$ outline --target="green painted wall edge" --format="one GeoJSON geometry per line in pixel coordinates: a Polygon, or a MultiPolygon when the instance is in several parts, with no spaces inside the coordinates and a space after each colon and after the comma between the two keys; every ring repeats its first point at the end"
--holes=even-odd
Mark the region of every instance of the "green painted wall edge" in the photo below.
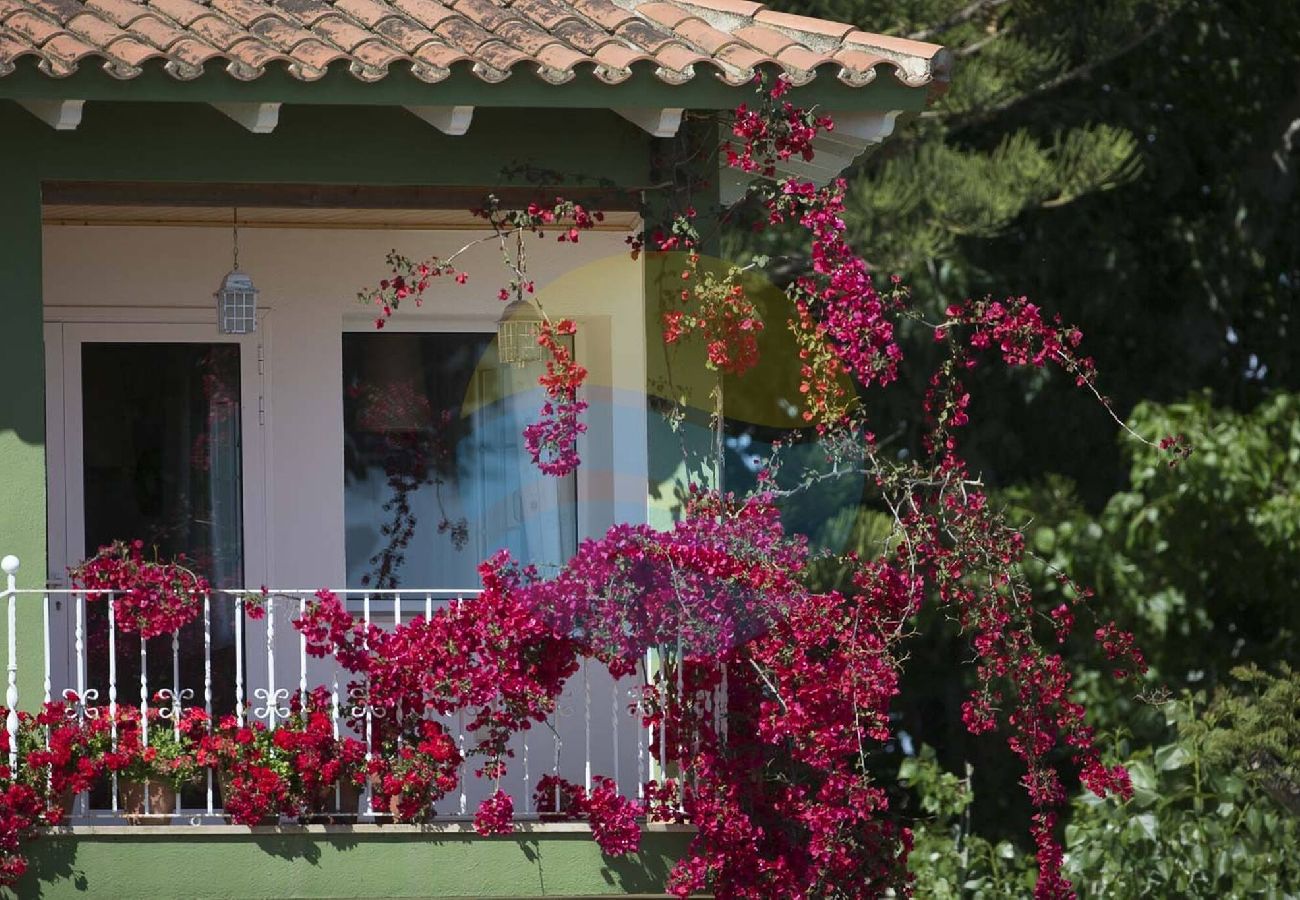
{"type": "Polygon", "coordinates": [[[99,829],[114,834],[44,835],[28,845],[29,871],[13,889],[17,897],[64,898],[71,897],[221,900],[228,898],[514,898],[662,896],[667,875],[692,838],[689,832],[646,831],[638,853],[620,857],[603,856],[588,833],[543,831],[485,838],[465,830],[425,834],[363,827],[353,831],[336,829],[331,833],[262,829],[257,833],[190,833],[182,826],[165,833],[134,833],[132,828],[99,829]]]}
{"type": "MultiPolygon", "coordinates": [[[[0,379],[0,556],[12,554],[21,560],[16,585],[23,589],[44,587],[46,577],[46,491],[44,353],[41,296],[41,266],[40,191],[32,157],[9,161],[0,149],[0,330],[5,346],[0,379]]],[[[21,708],[36,708],[42,697],[43,664],[42,605],[36,595],[21,595],[16,600],[17,683],[21,708]]],[[[0,654],[7,643],[7,617],[0,607],[0,654]]],[[[8,663],[0,656],[0,666],[8,663]]]]}
{"type": "Polygon", "coordinates": [[[485,109],[478,112],[467,135],[446,136],[400,107],[360,106],[288,106],[282,109],[279,126],[271,134],[253,134],[205,103],[88,103],[79,129],[56,132],[14,103],[0,100],[0,166],[38,180],[223,182],[373,185],[475,186],[528,185],[530,176],[558,174],[560,182],[637,187],[649,184],[652,137],[609,110],[585,110],[563,115],[544,109],[485,109]]]}
{"type": "MultiPolygon", "coordinates": [[[[731,86],[717,78],[709,66],[701,66],[694,79],[677,86],[659,80],[649,63],[634,64],[632,77],[615,86],[602,83],[583,70],[566,84],[554,85],[523,70],[500,83],[483,82],[462,63],[452,67],[452,76],[435,84],[426,83],[395,66],[389,75],[375,82],[358,81],[344,66],[333,66],[322,79],[304,83],[275,65],[253,81],[235,80],[214,64],[196,80],[178,81],[156,64],[148,64],[140,76],[127,80],[117,80],[89,61],[68,77],[52,78],[40,72],[33,62],[23,60],[12,74],[0,78],[0,97],[180,102],[241,101],[305,104],[406,105],[454,105],[569,108],[676,107],[695,109],[731,109],[753,96],[751,85],[731,86]]],[[[792,102],[838,110],[921,110],[927,102],[928,87],[911,88],[896,80],[889,66],[881,66],[876,79],[863,87],[850,87],[837,79],[838,66],[823,66],[815,79],[789,92],[792,102]]]]}

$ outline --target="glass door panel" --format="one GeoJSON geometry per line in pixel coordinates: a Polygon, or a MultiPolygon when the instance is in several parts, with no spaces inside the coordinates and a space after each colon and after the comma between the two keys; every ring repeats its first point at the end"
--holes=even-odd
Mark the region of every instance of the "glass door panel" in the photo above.
{"type": "MultiPolygon", "coordinates": [[[[112,541],[143,541],[146,559],[179,560],[220,589],[243,586],[243,539],[240,345],[231,343],[104,343],[87,341],[80,344],[80,365],[83,507],[82,556],[87,558],[112,541]]],[[[150,693],[181,688],[184,705],[203,705],[205,643],[201,618],[182,628],[175,652],[167,635],[149,642],[147,674],[150,693]]],[[[226,675],[212,679],[214,712],[233,711],[234,623],[228,616],[214,615],[211,628],[212,672],[226,675]]],[[[87,604],[87,681],[106,698],[108,675],[108,623],[105,603],[87,604]]],[[[141,641],[132,635],[119,634],[116,646],[118,702],[139,704],[141,641]]]]}

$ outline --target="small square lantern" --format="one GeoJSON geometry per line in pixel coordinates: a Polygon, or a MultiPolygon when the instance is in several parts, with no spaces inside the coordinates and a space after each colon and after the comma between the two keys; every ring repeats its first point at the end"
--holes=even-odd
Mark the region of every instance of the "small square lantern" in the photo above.
{"type": "Polygon", "coordinates": [[[257,299],[258,291],[247,274],[235,269],[226,275],[216,293],[218,326],[222,334],[248,334],[256,331],[257,299]]]}

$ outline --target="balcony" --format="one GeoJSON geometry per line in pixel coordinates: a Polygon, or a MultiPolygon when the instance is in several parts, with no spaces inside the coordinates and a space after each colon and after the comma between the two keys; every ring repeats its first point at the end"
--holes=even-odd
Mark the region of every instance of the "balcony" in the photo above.
{"type": "MultiPolygon", "coordinates": [[[[453,737],[462,756],[455,786],[406,824],[376,798],[371,779],[352,797],[336,786],[321,809],[303,809],[251,826],[230,823],[220,773],[209,765],[179,791],[174,808],[156,809],[152,790],[128,797],[126,779],[107,774],[71,800],[65,820],[22,847],[32,867],[17,888],[21,895],[56,897],[91,892],[98,896],[590,896],[658,893],[689,838],[688,826],[644,824],[640,852],[620,857],[604,856],[583,821],[560,821],[548,796],[538,810],[538,783],[550,774],[589,788],[594,777],[609,777],[621,796],[637,800],[646,781],[664,768],[656,755],[655,740],[632,710],[644,682],[644,668],[618,681],[595,663],[574,673],[547,721],[512,736],[500,788],[516,798],[514,834],[483,837],[471,823],[476,807],[498,787],[498,781],[475,777],[474,735],[465,715],[425,715],[453,737]]],[[[15,588],[15,559],[5,559],[9,588],[0,594],[8,620],[7,693],[9,765],[21,778],[31,742],[16,711],[53,703],[69,721],[107,720],[111,747],[119,747],[119,720],[145,724],[135,737],[144,746],[181,735],[181,723],[200,711],[208,724],[230,716],[237,724],[271,732],[286,728],[311,695],[324,698],[334,738],[351,737],[363,747],[366,765],[386,751],[379,734],[394,734],[389,717],[420,715],[370,704],[366,684],[333,657],[314,658],[294,622],[316,600],[316,589],[212,591],[201,596],[201,614],[182,628],[146,640],[120,627],[112,595],[70,589],[24,590],[15,588]],[[18,690],[35,645],[41,650],[40,696],[21,696],[18,690]],[[21,624],[35,622],[32,607],[40,608],[41,634],[25,633],[21,624]]],[[[334,591],[357,620],[387,629],[476,601],[478,589],[334,591]]]]}

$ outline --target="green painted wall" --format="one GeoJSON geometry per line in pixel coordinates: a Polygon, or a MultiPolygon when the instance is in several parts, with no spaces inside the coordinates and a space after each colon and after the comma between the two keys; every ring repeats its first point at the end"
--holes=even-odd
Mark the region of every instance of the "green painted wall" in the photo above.
{"type": "MultiPolygon", "coordinates": [[[[44,428],[44,364],[41,289],[40,195],[31,159],[0,159],[0,555],[16,554],[22,562],[17,581],[20,588],[44,587],[46,572],[46,518],[44,428]]],[[[20,705],[29,709],[40,702],[42,686],[43,654],[40,599],[29,595],[18,599],[18,681],[20,705]]],[[[0,632],[6,632],[8,616],[0,609],[0,632]]],[[[6,633],[0,651],[8,644],[6,633]]]]}
{"type": "Polygon", "coordinates": [[[180,827],[170,835],[136,833],[124,826],[107,835],[42,837],[30,845],[30,869],[14,890],[23,898],[188,898],[192,900],[223,898],[261,898],[572,897],[644,895],[661,896],[667,874],[690,840],[689,832],[645,832],[639,853],[623,857],[604,857],[586,832],[545,832],[486,838],[467,832],[420,833],[407,829],[385,833],[383,827],[337,833],[250,833],[238,828],[224,834],[188,834],[180,827]]]}

